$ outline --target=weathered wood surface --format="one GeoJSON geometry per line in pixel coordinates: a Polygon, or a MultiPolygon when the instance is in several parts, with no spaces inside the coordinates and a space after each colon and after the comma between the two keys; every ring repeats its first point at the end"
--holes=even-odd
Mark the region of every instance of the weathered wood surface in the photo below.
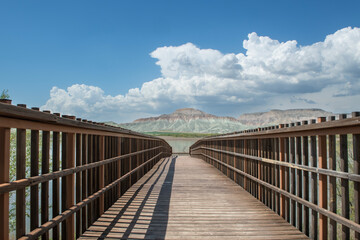
{"type": "Polygon", "coordinates": [[[306,236],[256,199],[216,169],[202,160],[184,156],[163,159],[141,179],[135,184],[86,231],[80,239],[214,239],[307,239],[306,236]]]}

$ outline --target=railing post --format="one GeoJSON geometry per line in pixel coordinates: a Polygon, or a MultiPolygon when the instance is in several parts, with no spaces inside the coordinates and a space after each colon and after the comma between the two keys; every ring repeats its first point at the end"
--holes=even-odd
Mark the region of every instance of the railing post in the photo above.
{"type": "MultiPolygon", "coordinates": [[[[308,136],[303,136],[302,139],[302,155],[303,163],[305,166],[309,166],[309,141],[308,136]]],[[[303,171],[303,183],[304,191],[303,198],[308,201],[310,200],[309,187],[309,172],[305,171],[303,171]]],[[[310,234],[310,212],[308,207],[304,206],[304,232],[308,237],[310,234]]],[[[309,121],[303,121],[302,123],[303,125],[307,125],[309,121]]]]}
{"type": "MultiPolygon", "coordinates": [[[[318,182],[318,178],[317,173],[313,172],[311,174],[311,192],[310,194],[312,203],[316,205],[318,204],[318,187],[319,189],[318,182]]],[[[311,166],[314,167],[318,168],[317,151],[317,145],[316,136],[310,136],[310,154],[311,166]]],[[[317,239],[318,237],[318,212],[312,209],[311,214],[310,237],[313,239],[317,239]]],[[[312,124],[315,124],[317,120],[313,119],[309,122],[312,124]]]]}
{"type": "MultiPolygon", "coordinates": [[[[99,161],[103,161],[104,160],[105,152],[105,141],[104,136],[99,136],[99,157],[100,157],[99,161]]],[[[104,179],[104,165],[101,165],[99,168],[99,190],[105,187],[104,179]]],[[[99,198],[99,216],[101,216],[104,212],[104,194],[102,194],[99,198]]]]}
{"type": "MultiPolygon", "coordinates": [[[[319,135],[318,138],[319,143],[318,146],[318,158],[319,168],[327,169],[327,158],[326,139],[326,135],[319,135]]],[[[319,174],[319,206],[322,208],[327,209],[327,175],[321,174],[319,174]]],[[[326,216],[320,214],[319,219],[319,239],[327,239],[327,235],[328,231],[327,224],[328,220],[326,216]]],[[[327,118],[320,117],[322,118],[318,118],[318,122],[325,122],[327,118]]]]}
{"type": "MultiPolygon", "coordinates": [[[[279,161],[284,162],[285,160],[285,138],[281,137],[280,139],[279,137],[279,161]]],[[[285,168],[284,166],[280,166],[280,189],[285,190],[285,168]]],[[[280,214],[285,220],[285,196],[281,194],[280,197],[280,214]]],[[[282,124],[278,127],[280,128],[284,128],[284,125],[282,124]]]]}
{"type": "MultiPolygon", "coordinates": [[[[342,211],[342,216],[348,219],[350,218],[350,212],[349,185],[349,181],[346,179],[341,179],[341,193],[342,211]]],[[[350,171],[349,170],[348,161],[348,143],[347,134],[340,134],[340,167],[341,171],[346,172],[350,171]]],[[[350,229],[342,224],[342,238],[345,239],[349,239],[350,237],[350,229]]],[[[347,115],[348,114],[340,114],[339,116],[339,120],[346,119],[347,115]]]]}
{"type": "MultiPolygon", "coordinates": [[[[353,150],[354,170],[354,174],[360,174],[360,134],[353,134],[353,150]]],[[[354,182],[354,186],[355,212],[355,222],[359,224],[360,222],[360,183],[358,182],[354,182]]],[[[360,112],[353,112],[352,115],[353,119],[354,117],[358,117],[360,116],[360,112]]],[[[360,234],[359,232],[355,232],[355,239],[359,240],[360,238],[360,234]]]]}
{"type": "MultiPolygon", "coordinates": [[[[41,173],[44,174],[49,173],[50,148],[50,132],[48,131],[43,131],[42,134],[42,154],[41,169],[41,173]]],[[[44,181],[41,185],[41,224],[43,224],[49,221],[49,183],[44,181]]],[[[47,232],[42,235],[42,239],[49,239],[49,232],[47,232]]]]}
{"type": "MultiPolygon", "coordinates": [[[[0,128],[0,184],[9,182],[9,172],[10,152],[10,128],[0,128]]],[[[1,214],[0,215],[0,239],[6,240],[9,239],[9,193],[0,194],[0,210],[1,214]]]]}
{"type": "MultiPolygon", "coordinates": [[[[81,164],[82,142],[82,138],[81,134],[76,134],[76,167],[80,166],[81,164]]],[[[82,188],[81,179],[81,174],[83,173],[78,172],[75,177],[76,179],[76,199],[75,201],[76,203],[81,201],[81,192],[82,188]]],[[[81,210],[76,213],[76,238],[79,238],[81,233],[80,234],[81,228],[81,210]]]]}
{"type": "MultiPolygon", "coordinates": [[[[244,176],[244,189],[248,191],[249,191],[248,187],[248,183],[247,178],[248,177],[244,176]]],[[[247,155],[248,153],[247,145],[247,141],[248,140],[244,139],[244,155],[247,155]]],[[[243,158],[244,162],[244,172],[247,173],[248,173],[247,168],[247,158],[243,158]]]]}
{"type": "MultiPolygon", "coordinates": [[[[262,140],[260,138],[256,141],[258,141],[258,154],[257,152],[258,157],[263,157],[261,153],[262,147],[262,140]]],[[[257,165],[258,165],[258,179],[261,180],[262,180],[261,168],[262,166],[261,162],[259,161],[257,165]]],[[[261,202],[262,200],[262,187],[259,183],[258,190],[258,198],[261,202]]]]}
{"type": "MultiPolygon", "coordinates": [[[[75,134],[73,133],[67,133],[66,136],[66,168],[73,168],[75,165],[75,134]]],[[[65,185],[66,183],[66,190],[65,209],[69,209],[70,207],[74,205],[74,201],[75,181],[74,174],[72,174],[68,176],[67,175],[65,185]]],[[[74,215],[72,215],[65,220],[66,230],[66,234],[65,239],[74,239],[75,235],[74,223],[75,223],[74,219],[74,215]]]]}
{"type": "MultiPolygon", "coordinates": [[[[128,166],[129,172],[131,171],[133,167],[132,164],[132,157],[129,157],[128,160],[128,166]]],[[[129,146],[128,144],[129,151],[127,152],[132,153],[132,145],[133,141],[130,137],[129,139],[129,146]]],[[[132,177],[133,177],[131,173],[128,178],[129,179],[128,182],[128,190],[132,185],[132,177]]],[[[152,163],[151,168],[153,165],[152,163]]]]}
{"type": "MultiPolygon", "coordinates": [[[[16,179],[18,180],[23,179],[25,178],[26,156],[26,130],[24,129],[17,129],[16,146],[16,179]]],[[[21,188],[23,189],[16,190],[16,238],[19,238],[25,235],[25,188],[21,188]]]]}
{"type": "MultiPolygon", "coordinates": [[[[82,134],[82,150],[81,148],[82,154],[82,165],[84,165],[88,164],[88,135],[86,134],[82,134]]],[[[87,170],[82,172],[82,200],[86,199],[88,195],[88,175],[89,171],[87,170]]],[[[82,209],[82,226],[81,233],[83,233],[85,232],[87,228],[88,210],[89,206],[87,206],[82,209]]]]}
{"type": "MultiPolygon", "coordinates": [[[[117,140],[117,153],[116,151],[117,156],[120,156],[121,154],[121,137],[118,137],[117,140]]],[[[120,178],[121,176],[121,161],[123,160],[119,160],[117,166],[117,177],[120,178]]],[[[122,197],[121,196],[121,185],[120,182],[117,186],[118,190],[117,193],[118,191],[118,198],[122,197]]]]}
{"type": "MultiPolygon", "coordinates": [[[[236,156],[233,156],[233,167],[238,168],[237,160],[238,162],[238,160],[236,156]]],[[[234,172],[233,170],[233,177],[234,181],[238,184],[238,175],[235,170],[234,172]]],[[[235,138],[233,141],[233,148],[232,150],[235,154],[237,151],[235,138]]],[[[210,152],[209,150],[209,154],[210,156],[210,152]]],[[[210,160],[209,161],[210,163],[210,160]]]]}
{"type": "MultiPolygon", "coordinates": [[[[36,186],[31,186],[30,191],[30,231],[31,231],[38,227],[39,223],[39,190],[38,185],[34,185],[36,186]]],[[[37,130],[31,130],[31,151],[30,176],[38,176],[39,174],[39,131],[37,130]]],[[[59,214],[53,214],[53,216],[57,216],[59,214]]],[[[53,183],[58,183],[54,180],[53,179],[53,183]]],[[[56,187],[55,189],[54,187],[55,191],[56,193],[56,187]]]]}
{"type": "MultiPolygon", "coordinates": [[[[337,211],[337,206],[336,177],[331,176],[330,178],[329,176],[329,210],[332,212],[336,213],[337,211]]],[[[334,135],[329,135],[328,137],[329,143],[328,141],[329,149],[329,157],[328,155],[329,161],[329,169],[336,171],[336,136],[334,135]]],[[[334,219],[329,219],[329,238],[335,240],[337,237],[337,223],[334,219]]],[[[328,118],[328,121],[334,121],[336,116],[332,116],[328,118]]]]}

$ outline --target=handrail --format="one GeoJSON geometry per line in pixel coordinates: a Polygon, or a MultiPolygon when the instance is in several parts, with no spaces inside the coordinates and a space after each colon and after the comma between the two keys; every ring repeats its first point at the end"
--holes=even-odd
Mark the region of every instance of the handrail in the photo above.
{"type": "Polygon", "coordinates": [[[140,151],[128,154],[123,155],[119,157],[116,157],[103,160],[100,162],[96,162],[83,165],[76,167],[45,174],[33,177],[25,178],[27,179],[16,180],[12,182],[0,184],[0,194],[20,189],[26,187],[33,186],[45,182],[61,177],[64,177],[76,173],[86,170],[92,169],[97,167],[111,163],[137,155],[143,153],[161,148],[164,146],[159,146],[153,148],[140,151]]]}
{"type": "Polygon", "coordinates": [[[301,198],[297,197],[297,196],[290,193],[272,185],[253,176],[220,161],[205,154],[200,154],[202,155],[209,158],[230,169],[266,187],[288,197],[289,198],[298,202],[316,211],[327,216],[327,217],[331,218],[344,225],[356,231],[360,232],[360,224],[354,223],[354,222],[347,219],[329,211],[301,198]]]}
{"type": "MultiPolygon", "coordinates": [[[[358,174],[353,174],[348,172],[344,172],[332,170],[313,167],[309,166],[305,166],[300,164],[285,162],[281,162],[267,158],[265,158],[249,155],[238,153],[236,153],[228,151],[220,150],[213,148],[202,147],[198,147],[192,150],[194,151],[200,149],[210,150],[216,152],[222,153],[234,156],[250,159],[263,162],[266,163],[270,163],[275,165],[282,166],[299,170],[304,170],[309,172],[318,173],[319,173],[330,176],[335,177],[346,179],[357,182],[360,182],[360,175],[358,174]]],[[[1,192],[1,185],[0,187],[0,194],[1,192]]]]}
{"type": "Polygon", "coordinates": [[[62,115],[62,116],[58,113],[51,114],[50,111],[39,111],[39,108],[35,108],[29,109],[23,104],[17,104],[20,106],[15,106],[10,104],[0,103],[0,120],[1,126],[5,127],[16,128],[20,128],[22,123],[28,124],[27,129],[35,129],[36,123],[42,123],[42,130],[48,130],[43,126],[49,125],[56,126],[61,129],[61,127],[69,132],[73,132],[82,133],[78,130],[83,129],[98,131],[105,131],[115,133],[125,134],[125,135],[141,137],[151,139],[156,139],[161,140],[161,138],[140,133],[136,132],[130,130],[101,123],[91,121],[84,119],[74,117],[76,116],[62,115]]]}
{"type": "Polygon", "coordinates": [[[337,120],[332,116],[327,119],[321,118],[302,122],[252,129],[239,132],[207,137],[199,140],[190,147],[191,156],[198,157],[213,165],[270,208],[311,238],[325,239],[329,238],[334,239],[342,238],[348,240],[353,233],[356,239],[360,239],[360,119],[360,113],[355,111],[349,119],[346,114],[341,114],[337,120]],[[341,224],[341,231],[336,227],[341,224]],[[351,211],[354,215],[350,216],[351,211]],[[353,187],[353,191],[349,188],[353,187]]]}
{"type": "Polygon", "coordinates": [[[45,223],[40,226],[29,233],[25,236],[20,238],[19,240],[29,240],[36,239],[49,230],[72,215],[91,202],[95,201],[98,198],[108,190],[117,185],[121,182],[128,178],[131,174],[136,172],[153,160],[159,157],[161,157],[162,153],[159,153],[159,154],[145,162],[131,171],[127,173],[113,182],[98,191],[85,199],[84,200],[79,202],[75,205],[70,208],[52,219],[52,220],[45,223]]]}
{"type": "Polygon", "coordinates": [[[9,218],[16,218],[15,237],[33,239],[40,236],[45,239],[49,239],[49,230],[52,229],[52,239],[72,239],[80,237],[82,233],[130,187],[156,164],[161,158],[170,156],[172,151],[170,145],[164,140],[160,138],[78,118],[74,116],[61,115],[57,113],[52,114],[48,111],[40,112],[38,108],[28,109],[22,104],[16,106],[0,103],[0,239],[8,240],[11,233],[9,229],[9,218]],[[16,204],[16,216],[10,216],[9,211],[16,204]],[[16,190],[16,198],[15,203],[8,203],[15,198],[10,197],[16,190]],[[28,233],[25,228],[26,221],[30,222],[30,230],[28,233]],[[9,173],[16,169],[16,179],[9,173]],[[25,210],[30,203],[30,214],[25,210]],[[26,195],[26,189],[30,189],[30,196],[26,195]],[[27,221],[27,215],[31,215],[27,221]]]}

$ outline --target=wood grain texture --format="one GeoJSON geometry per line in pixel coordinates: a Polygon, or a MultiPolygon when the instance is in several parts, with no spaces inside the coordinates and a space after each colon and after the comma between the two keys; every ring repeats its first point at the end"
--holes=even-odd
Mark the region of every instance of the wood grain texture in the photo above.
{"type": "Polygon", "coordinates": [[[185,156],[163,159],[141,179],[136,183],[84,233],[80,239],[124,239],[128,238],[137,239],[250,239],[307,239],[306,236],[252,196],[234,182],[229,179],[214,167],[202,160],[185,156]]]}
{"type": "MultiPolygon", "coordinates": [[[[17,180],[26,178],[25,177],[26,158],[26,130],[24,129],[17,129],[16,146],[16,178],[17,180]]],[[[19,238],[25,235],[25,189],[20,189],[16,191],[16,237],[19,238]]]]}
{"type": "MultiPolygon", "coordinates": [[[[9,172],[10,152],[10,129],[6,128],[0,128],[0,184],[3,183],[9,182],[9,172]]],[[[0,218],[0,239],[5,239],[3,240],[9,239],[9,193],[0,194],[0,213],[1,211],[0,218]]]]}

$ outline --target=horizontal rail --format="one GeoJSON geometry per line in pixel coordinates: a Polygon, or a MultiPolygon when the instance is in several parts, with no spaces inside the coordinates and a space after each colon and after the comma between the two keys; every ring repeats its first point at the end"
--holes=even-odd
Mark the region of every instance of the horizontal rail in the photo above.
{"type": "Polygon", "coordinates": [[[33,109],[29,109],[24,106],[20,107],[9,104],[1,103],[0,101],[0,126],[11,128],[20,128],[53,131],[71,132],[93,134],[108,132],[123,134],[123,136],[132,136],[155,139],[160,139],[162,138],[155,137],[118,127],[107,125],[78,118],[77,119],[73,116],[64,115],[62,116],[58,113],[51,114],[49,111],[40,112],[38,108],[33,109]],[[86,129],[89,131],[80,131],[80,129],[86,129]]]}
{"type": "Polygon", "coordinates": [[[163,157],[171,156],[172,149],[166,141],[160,138],[100,123],[83,120],[74,116],[61,115],[57,113],[52,114],[48,111],[40,112],[38,108],[28,109],[23,105],[14,106],[0,103],[0,239],[8,240],[10,237],[18,239],[35,234],[33,238],[50,239],[49,229],[52,229],[52,240],[79,238],[106,210],[163,157]],[[10,221],[16,223],[16,226],[10,225],[10,221]],[[30,222],[30,229],[25,225],[30,222]],[[30,189],[30,194],[25,193],[30,189]]]}
{"type": "Polygon", "coordinates": [[[34,229],[33,231],[29,233],[25,236],[19,239],[20,240],[29,240],[36,239],[42,235],[44,233],[48,231],[54,227],[58,224],[66,219],[84,207],[98,198],[105,193],[105,192],[114,187],[129,177],[134,173],[141,169],[150,162],[155,159],[159,157],[161,157],[162,153],[159,153],[159,154],[152,158],[148,160],[139,166],[124,175],[110,184],[101,189],[87,198],[80,202],[79,202],[71,207],[67,210],[55,217],[50,221],[43,224],[38,228],[34,229]]]}
{"type": "Polygon", "coordinates": [[[342,217],[338,215],[323,208],[321,208],[314,204],[288,192],[283,190],[257,178],[238,169],[218,160],[208,155],[202,153],[201,155],[202,155],[209,158],[230,169],[262,185],[279,193],[308,207],[319,212],[320,213],[352,229],[355,231],[360,232],[360,224],[355,223],[352,221],[342,217]]]}
{"type": "Polygon", "coordinates": [[[315,120],[247,130],[240,132],[202,138],[190,147],[190,155],[201,158],[216,167],[220,171],[236,182],[247,191],[304,233],[311,238],[324,239],[350,239],[353,235],[356,239],[360,239],[360,120],[360,112],[353,112],[351,118],[347,118],[347,114],[340,114],[337,121],[333,115],[327,119],[322,117],[315,120]]]}
{"type": "MultiPolygon", "coordinates": [[[[202,147],[198,147],[191,150],[193,151],[197,151],[195,150],[201,149],[213,151],[230,155],[240,157],[254,160],[272,164],[280,166],[283,166],[299,170],[302,170],[310,172],[323,174],[329,176],[341,178],[346,179],[353,181],[360,182],[360,175],[347,172],[344,172],[327,169],[319,168],[292,163],[286,162],[281,162],[277,160],[275,160],[249,155],[238,153],[222,150],[212,148],[202,147]]],[[[1,184],[0,186],[0,194],[1,192],[1,184]]]]}
{"type": "Polygon", "coordinates": [[[124,159],[143,153],[151,151],[158,149],[163,148],[163,146],[159,146],[153,148],[127,154],[121,156],[103,160],[101,162],[97,162],[91,163],[77,167],[62,170],[37,176],[19,180],[13,181],[14,182],[0,184],[0,194],[35,185],[52,180],[60,177],[64,177],[72,174],[91,169],[111,163],[124,159]]]}

